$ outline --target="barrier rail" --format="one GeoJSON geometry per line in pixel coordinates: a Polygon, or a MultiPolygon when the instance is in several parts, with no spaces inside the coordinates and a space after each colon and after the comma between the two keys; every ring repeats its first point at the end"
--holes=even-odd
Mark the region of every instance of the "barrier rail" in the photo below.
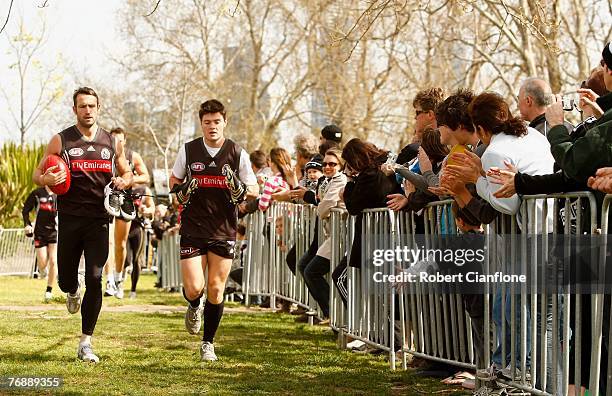
{"type": "Polygon", "coordinates": [[[35,260],[35,250],[33,245],[32,238],[26,237],[23,229],[4,229],[0,228],[0,275],[31,275],[33,271],[35,260]]]}
{"type": "Polygon", "coordinates": [[[182,286],[182,276],[180,268],[180,262],[179,245],[180,235],[176,232],[164,234],[161,241],[159,241],[157,254],[158,256],[158,276],[161,288],[168,289],[174,289],[182,286]]]}

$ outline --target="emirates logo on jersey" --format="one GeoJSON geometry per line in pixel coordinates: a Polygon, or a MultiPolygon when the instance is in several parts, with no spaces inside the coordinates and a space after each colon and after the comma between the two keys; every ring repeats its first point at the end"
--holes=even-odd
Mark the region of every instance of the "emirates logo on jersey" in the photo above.
{"type": "Polygon", "coordinates": [[[98,160],[75,160],[71,162],[71,168],[73,171],[92,172],[101,172],[110,173],[112,170],[112,165],[110,161],[98,160]]]}
{"type": "Polygon", "coordinates": [[[82,148],[76,147],[69,150],[68,153],[70,156],[77,157],[81,156],[84,154],[84,150],[82,148]]]}
{"type": "Polygon", "coordinates": [[[203,163],[199,162],[195,162],[190,165],[191,170],[196,171],[201,171],[205,169],[205,165],[203,163]]]}

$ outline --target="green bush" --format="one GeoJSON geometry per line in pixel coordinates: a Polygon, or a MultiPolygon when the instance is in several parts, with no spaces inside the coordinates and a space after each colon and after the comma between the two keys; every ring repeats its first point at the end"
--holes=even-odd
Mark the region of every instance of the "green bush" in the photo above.
{"type": "Polygon", "coordinates": [[[36,186],[32,180],[32,175],[34,170],[42,158],[45,150],[45,146],[21,146],[12,142],[4,144],[0,151],[0,225],[5,228],[20,227],[23,225],[21,221],[21,210],[24,202],[27,196],[36,186]]]}

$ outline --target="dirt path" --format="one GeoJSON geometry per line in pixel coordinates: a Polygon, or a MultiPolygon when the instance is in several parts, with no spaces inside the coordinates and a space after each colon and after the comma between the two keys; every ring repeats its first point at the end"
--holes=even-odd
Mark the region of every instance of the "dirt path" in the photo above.
{"type": "MultiPolygon", "coordinates": [[[[122,305],[120,306],[102,306],[102,312],[135,313],[166,313],[166,314],[185,311],[185,306],[157,305],[122,305]]],[[[0,311],[36,312],[57,311],[66,311],[66,307],[64,305],[52,304],[47,304],[45,305],[23,306],[12,306],[0,305],[0,311]]],[[[234,313],[246,313],[255,314],[271,312],[271,309],[238,307],[225,307],[223,312],[234,313]]]]}

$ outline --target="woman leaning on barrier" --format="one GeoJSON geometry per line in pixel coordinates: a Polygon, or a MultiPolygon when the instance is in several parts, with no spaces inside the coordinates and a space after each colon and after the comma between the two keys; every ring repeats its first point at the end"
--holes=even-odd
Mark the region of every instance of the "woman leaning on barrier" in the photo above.
{"type": "MultiPolygon", "coordinates": [[[[550,151],[550,146],[545,137],[533,128],[526,127],[521,119],[512,115],[507,104],[501,96],[495,93],[485,92],[474,98],[468,107],[468,111],[480,140],[488,146],[480,160],[477,155],[467,152],[462,154],[465,163],[471,163],[470,171],[455,176],[467,182],[475,183],[478,194],[487,201],[497,210],[506,214],[517,215],[523,199],[515,194],[509,197],[499,197],[495,195],[501,186],[487,178],[487,172],[493,169],[504,168],[508,163],[524,174],[535,175],[545,175],[553,172],[554,160],[550,151]]],[[[557,372],[561,372],[561,353],[557,354],[557,361],[553,362],[552,355],[554,349],[559,350],[562,341],[547,338],[545,347],[546,355],[546,363],[547,391],[551,391],[555,381],[558,394],[564,394],[561,375],[554,378],[552,365],[557,366],[557,372]]],[[[523,233],[532,232],[539,233],[543,227],[543,221],[547,221],[549,230],[552,230],[552,212],[548,211],[548,217],[543,219],[542,202],[537,202],[535,209],[535,229],[520,229],[523,233]]],[[[545,319],[537,320],[537,324],[544,320],[547,333],[552,331],[553,325],[551,316],[547,314],[545,319]]],[[[542,326],[537,325],[537,340],[527,340],[527,352],[531,347],[530,342],[541,342],[542,326]]],[[[552,300],[548,297],[546,313],[552,312],[552,300]]],[[[538,373],[542,360],[542,356],[537,356],[536,361],[538,373]]],[[[529,320],[524,324],[529,329],[533,324],[529,320]]],[[[537,377],[536,388],[540,386],[541,379],[537,377]]],[[[536,349],[539,355],[542,348],[539,344],[536,349]]],[[[538,309],[537,316],[544,315],[538,309]]],[[[528,307],[527,318],[531,315],[528,307]]],[[[519,219],[519,228],[522,223],[519,219]]],[[[529,363],[529,354],[526,358],[529,363]]]]}
{"type": "Polygon", "coordinates": [[[355,236],[351,247],[350,258],[348,265],[352,267],[361,268],[361,253],[362,213],[363,209],[382,208],[387,207],[387,195],[403,192],[397,183],[394,175],[387,176],[379,168],[386,160],[388,152],[377,148],[374,144],[355,138],[347,143],[342,152],[342,157],[346,162],[345,172],[348,177],[348,181],[344,190],[343,199],[349,214],[357,216],[355,223],[355,236]]]}

